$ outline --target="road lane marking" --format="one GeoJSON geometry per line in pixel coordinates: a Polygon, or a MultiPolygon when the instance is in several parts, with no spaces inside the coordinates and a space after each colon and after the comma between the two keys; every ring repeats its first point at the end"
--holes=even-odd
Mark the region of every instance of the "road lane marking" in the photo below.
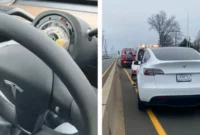
{"type": "MultiPolygon", "coordinates": [[[[124,67],[124,70],[132,85],[135,84],[135,83],[130,76],[126,69],[124,67]]],[[[134,88],[136,92],[137,94],[138,92],[138,91],[137,87],[134,87],[134,88]]]]}
{"type": "Polygon", "coordinates": [[[159,135],[167,135],[165,131],[160,123],[150,108],[146,110],[148,111],[147,112],[154,126],[155,127],[158,134],[159,135]]]}
{"type": "Polygon", "coordinates": [[[108,67],[102,75],[102,79],[108,71],[114,63],[116,61],[114,60],[108,67]]]}
{"type": "MultiPolygon", "coordinates": [[[[160,123],[150,108],[149,107],[146,111],[150,118],[158,134],[159,135],[167,135],[165,131],[160,123]]],[[[127,70],[124,68],[124,70],[126,74],[132,85],[135,83],[130,76],[127,70]]],[[[135,90],[138,95],[138,90],[136,86],[135,89],[135,90]]]]}

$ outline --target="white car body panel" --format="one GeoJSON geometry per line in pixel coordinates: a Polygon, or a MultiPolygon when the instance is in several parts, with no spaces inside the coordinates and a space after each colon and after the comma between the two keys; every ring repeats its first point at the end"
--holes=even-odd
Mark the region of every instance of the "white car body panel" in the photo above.
{"type": "Polygon", "coordinates": [[[134,65],[134,62],[137,61],[138,61],[139,50],[141,49],[138,49],[137,52],[135,59],[136,60],[132,62],[131,69],[136,71],[136,73],[139,71],[140,65],[134,65]]]}
{"type": "Polygon", "coordinates": [[[170,61],[162,61],[158,60],[150,49],[147,49],[151,56],[147,63],[145,63],[141,65],[137,75],[138,87],[139,97],[141,101],[149,102],[150,101],[152,97],[159,96],[171,96],[200,95],[200,60],[190,60],[170,61]],[[148,76],[144,75],[144,68],[152,68],[161,69],[165,73],[162,75],[148,76]],[[192,82],[177,82],[176,77],[177,74],[191,74],[192,78],[192,82]]]}
{"type": "Polygon", "coordinates": [[[140,66],[138,65],[134,65],[135,60],[134,62],[133,60],[132,64],[131,69],[137,71],[138,71],[140,66]]]}

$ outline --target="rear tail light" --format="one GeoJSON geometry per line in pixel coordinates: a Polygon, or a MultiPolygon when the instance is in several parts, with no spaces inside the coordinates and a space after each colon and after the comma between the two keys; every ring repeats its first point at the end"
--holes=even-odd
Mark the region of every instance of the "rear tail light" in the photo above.
{"type": "Polygon", "coordinates": [[[132,74],[136,74],[136,70],[132,70],[132,74]]]}
{"type": "Polygon", "coordinates": [[[161,75],[165,73],[160,69],[150,68],[144,68],[144,75],[149,76],[161,75]]]}

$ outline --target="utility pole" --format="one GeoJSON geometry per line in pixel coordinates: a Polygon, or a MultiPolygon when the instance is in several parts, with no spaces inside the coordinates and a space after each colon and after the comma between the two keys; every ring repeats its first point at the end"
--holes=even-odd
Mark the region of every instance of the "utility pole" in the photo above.
{"type": "Polygon", "coordinates": [[[105,38],[105,31],[103,29],[102,34],[102,50],[104,50],[105,40],[104,42],[105,38]]]}
{"type": "Polygon", "coordinates": [[[188,29],[189,25],[189,11],[187,14],[187,39],[188,43],[187,41],[187,47],[189,47],[189,27],[188,29]]]}
{"type": "Polygon", "coordinates": [[[113,57],[114,56],[113,52],[114,48],[113,44],[112,46],[111,49],[111,56],[113,57]]]}
{"type": "Polygon", "coordinates": [[[103,49],[105,54],[103,55],[107,56],[107,44],[105,36],[106,36],[105,33],[105,31],[103,31],[102,34],[102,49],[103,49]]]}
{"type": "Polygon", "coordinates": [[[190,39],[191,41],[190,36],[188,41],[189,43],[188,44],[190,48],[191,46],[190,39]]]}
{"type": "Polygon", "coordinates": [[[111,50],[111,54],[113,54],[114,46],[112,44],[111,50]]]}
{"type": "Polygon", "coordinates": [[[104,40],[105,44],[104,46],[105,52],[105,56],[108,56],[107,51],[107,43],[105,38],[105,42],[104,40]]]}

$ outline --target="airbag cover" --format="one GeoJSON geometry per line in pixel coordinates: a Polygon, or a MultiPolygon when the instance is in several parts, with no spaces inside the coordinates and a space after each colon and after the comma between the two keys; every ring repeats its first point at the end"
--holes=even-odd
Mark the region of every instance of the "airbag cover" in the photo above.
{"type": "Polygon", "coordinates": [[[37,117],[45,112],[48,108],[51,94],[52,86],[52,70],[42,61],[38,57],[28,50],[22,46],[15,44],[16,45],[11,45],[0,47],[0,90],[14,103],[16,107],[17,119],[18,124],[25,129],[29,131],[33,130],[37,117]],[[20,93],[18,89],[15,93],[12,91],[12,87],[6,84],[4,80],[8,80],[16,85],[16,86],[21,88],[24,91],[20,93]]]}

